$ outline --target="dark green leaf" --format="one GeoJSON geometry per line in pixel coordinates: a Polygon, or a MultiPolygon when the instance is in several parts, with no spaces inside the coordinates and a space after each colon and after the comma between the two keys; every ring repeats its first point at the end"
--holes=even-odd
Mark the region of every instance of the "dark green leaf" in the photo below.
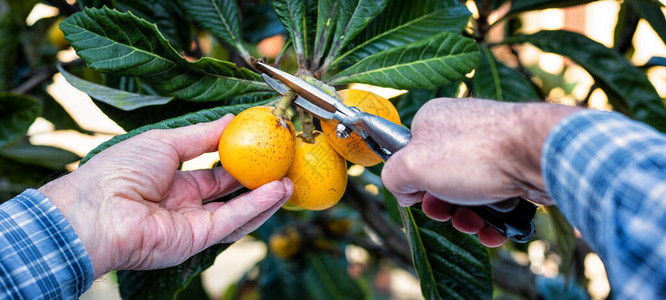
{"type": "Polygon", "coordinates": [[[261,299],[266,300],[276,299],[277,300],[285,299],[302,300],[309,299],[303,289],[303,274],[296,263],[287,261],[270,254],[259,263],[259,271],[258,282],[261,299]]]}
{"type": "Polygon", "coordinates": [[[209,300],[209,297],[203,285],[201,276],[200,274],[193,277],[188,285],[181,291],[177,295],[176,300],[209,300]]]}
{"type": "Polygon", "coordinates": [[[305,56],[304,30],[305,8],[305,0],[271,0],[276,13],[292,41],[296,54],[303,57],[305,56]]]}
{"type": "Polygon", "coordinates": [[[16,145],[11,145],[1,148],[0,149],[0,156],[27,164],[44,167],[55,170],[64,170],[66,165],[77,161],[81,158],[73,153],[66,150],[54,147],[28,144],[20,144],[16,145]]]}
{"type": "Polygon", "coordinates": [[[654,56],[656,57],[651,57],[645,65],[641,66],[642,69],[645,69],[657,66],[666,67],[666,57],[658,57],[654,56]]]}
{"type": "Polygon", "coordinates": [[[306,57],[311,58],[314,47],[317,24],[317,15],[319,0],[305,0],[305,5],[304,7],[305,11],[303,28],[304,38],[304,42],[306,57]]]}
{"type": "Polygon", "coordinates": [[[156,299],[176,299],[179,293],[185,289],[193,278],[198,275],[212,264],[219,253],[225,250],[231,244],[219,244],[213,246],[190,258],[181,264],[173,267],[161,269],[145,271],[117,271],[120,294],[123,299],[139,299],[143,300],[156,299]]]}
{"type": "Polygon", "coordinates": [[[645,74],[616,52],[580,34],[566,31],[542,31],[532,35],[519,35],[508,40],[509,43],[520,42],[529,42],[544,51],[567,56],[587,70],[608,96],[610,102],[615,109],[629,115],[633,118],[651,125],[661,131],[666,131],[666,109],[663,102],[645,74]]]}
{"type": "Polygon", "coordinates": [[[474,92],[476,97],[505,101],[517,102],[520,101],[536,101],[540,98],[532,83],[519,72],[506,66],[500,62],[496,60],[492,52],[486,46],[481,46],[481,61],[476,70],[474,78],[474,92]]]}
{"type": "Polygon", "coordinates": [[[135,15],[149,22],[156,24],[159,30],[173,46],[186,51],[190,49],[191,37],[189,24],[184,13],[184,9],[178,1],[164,0],[115,0],[114,8],[124,12],[131,12],[135,15]]]}
{"type": "Polygon", "coordinates": [[[3,59],[0,59],[0,91],[6,91],[16,86],[18,82],[18,75],[16,74],[17,66],[17,62],[20,52],[20,41],[23,30],[22,26],[16,22],[11,13],[6,13],[0,17],[0,57],[3,59]]]}
{"type": "Polygon", "coordinates": [[[627,1],[639,15],[649,23],[654,30],[660,37],[663,42],[666,43],[666,18],[661,8],[664,6],[657,2],[636,0],[627,1]]]}
{"type": "Polygon", "coordinates": [[[111,0],[78,0],[77,2],[79,6],[80,10],[87,7],[92,8],[100,8],[105,5],[110,6],[112,5],[111,0]]]}
{"type": "MultiPolygon", "coordinates": [[[[219,104],[212,102],[193,102],[176,99],[164,105],[148,106],[129,111],[120,110],[105,103],[97,101],[93,99],[97,106],[110,118],[127,131],[143,126],[163,121],[167,119],[176,118],[186,114],[217,107],[219,104]]],[[[257,103],[276,99],[275,93],[269,92],[260,92],[255,94],[249,94],[242,97],[233,98],[227,101],[229,105],[248,103],[257,103]]]]}
{"type": "Polygon", "coordinates": [[[413,119],[418,110],[427,102],[434,98],[443,97],[453,98],[457,97],[461,82],[457,81],[431,90],[413,90],[399,97],[396,101],[396,107],[399,113],[402,124],[410,128],[413,119]]]}
{"type": "Polygon", "coordinates": [[[417,1],[415,2],[403,1],[411,8],[405,8],[402,10],[396,10],[396,8],[389,6],[384,13],[373,22],[395,22],[402,21],[402,23],[398,23],[386,30],[369,37],[362,42],[340,56],[333,62],[333,66],[341,63],[354,62],[376,53],[409,43],[433,36],[443,31],[460,32],[466,25],[471,15],[465,6],[449,7],[443,7],[436,9],[432,9],[432,2],[417,1]],[[409,13],[415,10],[424,10],[421,14],[409,13]]]}
{"type": "Polygon", "coordinates": [[[152,124],[137,128],[125,134],[117,136],[103,143],[91,151],[82,159],[81,164],[83,164],[95,155],[105,149],[115,144],[134,136],[152,129],[166,129],[182,127],[199,123],[212,121],[220,118],[227,114],[237,114],[250,107],[266,103],[268,101],[263,101],[265,102],[246,104],[240,104],[231,106],[217,107],[196,112],[187,114],[176,118],[168,119],[158,123],[152,124]]]}
{"type": "Polygon", "coordinates": [[[491,269],[487,249],[479,243],[474,236],[462,233],[453,228],[450,222],[438,222],[427,217],[420,209],[412,207],[408,208],[401,207],[400,211],[411,249],[416,270],[419,276],[422,293],[425,299],[490,299],[492,295],[491,269]]]}
{"type": "Polygon", "coordinates": [[[85,133],[90,133],[81,127],[69,114],[62,106],[59,102],[58,102],[48,93],[45,88],[34,91],[30,94],[41,102],[43,106],[42,117],[54,124],[55,130],[65,130],[70,129],[85,133]]]}
{"type": "Polygon", "coordinates": [[[9,0],[7,2],[11,11],[13,16],[19,20],[24,21],[28,17],[30,13],[33,9],[36,4],[41,1],[35,0],[9,0]]]}
{"type": "Polygon", "coordinates": [[[304,275],[305,285],[311,299],[365,299],[366,297],[364,292],[356,281],[350,277],[347,271],[347,262],[341,258],[335,258],[329,255],[318,253],[311,253],[307,259],[307,267],[304,275]]]}
{"type": "Polygon", "coordinates": [[[335,32],[332,38],[332,44],[331,49],[323,65],[327,69],[339,55],[344,48],[379,14],[382,12],[388,3],[388,0],[340,0],[338,16],[336,20],[335,32]]]}
{"type": "Polygon", "coordinates": [[[629,3],[629,1],[624,1],[620,6],[620,10],[618,14],[618,20],[614,29],[613,49],[622,54],[626,53],[632,46],[632,41],[636,31],[640,18],[629,3]]]}
{"type": "Polygon", "coordinates": [[[317,20],[315,40],[313,55],[313,64],[319,65],[320,61],[330,44],[332,35],[335,31],[335,27],[339,9],[338,8],[341,0],[322,0],[318,2],[317,20]]]}
{"type": "Polygon", "coordinates": [[[561,256],[560,273],[568,276],[573,266],[573,259],[575,252],[575,241],[576,239],[573,228],[568,222],[556,206],[543,206],[549,217],[553,232],[555,236],[555,241],[557,246],[558,252],[561,256]]]}
{"type": "Polygon", "coordinates": [[[55,171],[52,169],[23,163],[10,159],[0,157],[0,202],[7,200],[19,194],[29,188],[35,188],[43,184],[59,177],[66,173],[65,171],[55,171]]]}
{"type": "Polygon", "coordinates": [[[545,9],[552,8],[560,8],[574,6],[593,2],[596,0],[531,0],[527,1],[523,0],[513,0],[509,14],[513,14],[528,11],[545,9]]]}
{"type": "Polygon", "coordinates": [[[450,32],[443,32],[436,36],[391,49],[369,56],[330,79],[330,84],[363,83],[400,89],[431,89],[461,79],[466,74],[476,67],[479,60],[479,52],[477,44],[472,40],[450,32]]]}
{"type": "Polygon", "coordinates": [[[251,43],[256,43],[265,38],[273,36],[277,34],[285,34],[285,30],[275,12],[269,0],[259,4],[243,1],[240,4],[241,13],[243,17],[242,27],[243,39],[251,43]]]}
{"type": "Polygon", "coordinates": [[[125,111],[147,106],[164,104],[174,99],[172,97],[165,97],[139,94],[124,91],[112,88],[81,79],[66,71],[58,64],[58,69],[60,72],[71,85],[86,93],[97,100],[108,104],[125,111]]]}
{"type": "Polygon", "coordinates": [[[243,45],[241,35],[239,15],[239,8],[235,0],[181,0],[185,9],[192,18],[202,26],[207,29],[213,34],[235,48],[243,58],[249,58],[250,55],[243,45]]]}
{"type": "Polygon", "coordinates": [[[69,42],[90,67],[106,73],[128,76],[138,76],[163,96],[170,96],[193,101],[205,101],[226,100],[231,97],[241,96],[261,91],[270,91],[269,87],[263,83],[258,75],[244,68],[239,68],[234,64],[210,58],[203,58],[195,62],[189,62],[177,53],[161,35],[154,25],[140,19],[131,14],[103,8],[104,9],[87,9],[68,18],[61,23],[61,28],[69,42]]]}
{"type": "Polygon", "coordinates": [[[29,127],[40,114],[42,107],[35,99],[27,96],[5,93],[0,95],[0,147],[2,147],[25,135],[29,127]]]}

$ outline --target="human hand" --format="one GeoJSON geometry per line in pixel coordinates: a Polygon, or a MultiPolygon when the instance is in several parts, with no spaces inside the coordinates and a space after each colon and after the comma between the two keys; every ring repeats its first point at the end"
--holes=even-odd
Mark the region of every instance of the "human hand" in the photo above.
{"type": "Polygon", "coordinates": [[[228,115],[219,120],[170,130],[152,130],[119,143],[99,153],[77,170],[38,189],[51,200],[67,219],[83,243],[93,263],[96,278],[113,269],[151,269],[177,265],[193,255],[216,243],[235,241],[257,228],[288,200],[293,190],[293,185],[288,179],[272,182],[224,203],[211,201],[237,190],[242,186],[221,167],[210,169],[190,171],[178,171],[179,164],[207,152],[216,152],[220,134],[234,116],[228,115]]]}
{"type": "Polygon", "coordinates": [[[466,233],[478,234],[479,239],[485,246],[496,247],[506,242],[507,238],[494,229],[485,225],[482,219],[461,205],[483,205],[502,201],[508,198],[521,196],[540,204],[548,205],[553,204],[546,193],[540,165],[541,149],[549,132],[558,121],[579,108],[550,104],[521,104],[471,99],[434,99],[425,104],[417,113],[412,123],[412,140],[407,146],[394,154],[383,168],[382,179],[387,189],[395,195],[400,205],[410,206],[421,201],[424,213],[434,219],[444,221],[451,219],[455,228],[466,233]]]}

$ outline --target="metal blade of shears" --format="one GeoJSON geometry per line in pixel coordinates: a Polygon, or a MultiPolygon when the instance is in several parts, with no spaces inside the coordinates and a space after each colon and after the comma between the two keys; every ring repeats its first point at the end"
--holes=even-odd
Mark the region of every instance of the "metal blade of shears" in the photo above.
{"type": "MultiPolygon", "coordinates": [[[[334,119],[334,113],[329,112],[306,100],[300,96],[297,96],[293,101],[293,103],[304,109],[320,119],[334,119]]],[[[261,74],[262,77],[267,84],[273,89],[280,94],[283,95],[290,89],[281,83],[265,74],[261,74]]]]}
{"type": "Polygon", "coordinates": [[[338,112],[346,116],[351,116],[355,114],[355,112],[345,105],[338,99],[328,94],[324,91],[295,76],[276,68],[261,62],[257,62],[256,66],[263,71],[284,84],[289,88],[293,90],[300,96],[322,109],[334,114],[338,112]]]}

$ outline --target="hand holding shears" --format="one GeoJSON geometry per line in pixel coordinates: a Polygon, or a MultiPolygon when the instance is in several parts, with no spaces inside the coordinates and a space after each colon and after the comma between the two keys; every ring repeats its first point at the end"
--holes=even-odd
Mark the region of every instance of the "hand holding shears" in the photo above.
{"type": "MultiPolygon", "coordinates": [[[[330,120],[334,119],[340,122],[337,129],[338,138],[345,138],[351,134],[358,134],[370,148],[385,161],[389,159],[391,155],[406,146],[411,139],[411,132],[406,128],[374,115],[363,112],[353,107],[348,107],[339,100],[320,89],[293,75],[261,62],[257,62],[257,67],[264,72],[262,76],[269,86],[282,95],[291,90],[295,91],[298,96],[292,102],[321,120],[330,120]]],[[[527,242],[535,233],[534,218],[537,206],[521,198],[515,197],[498,203],[480,206],[465,206],[482,218],[486,224],[494,228],[512,240],[518,242],[527,242]]]]}

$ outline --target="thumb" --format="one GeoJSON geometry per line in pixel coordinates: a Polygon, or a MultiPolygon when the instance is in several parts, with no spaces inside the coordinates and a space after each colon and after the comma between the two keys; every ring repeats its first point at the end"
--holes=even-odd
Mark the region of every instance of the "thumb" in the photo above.
{"type": "Polygon", "coordinates": [[[425,190],[419,179],[418,172],[415,171],[415,163],[414,158],[411,154],[413,145],[409,143],[406,147],[397,152],[388,160],[383,168],[381,175],[382,181],[385,187],[394,195],[401,206],[410,206],[421,201],[425,190]]]}

